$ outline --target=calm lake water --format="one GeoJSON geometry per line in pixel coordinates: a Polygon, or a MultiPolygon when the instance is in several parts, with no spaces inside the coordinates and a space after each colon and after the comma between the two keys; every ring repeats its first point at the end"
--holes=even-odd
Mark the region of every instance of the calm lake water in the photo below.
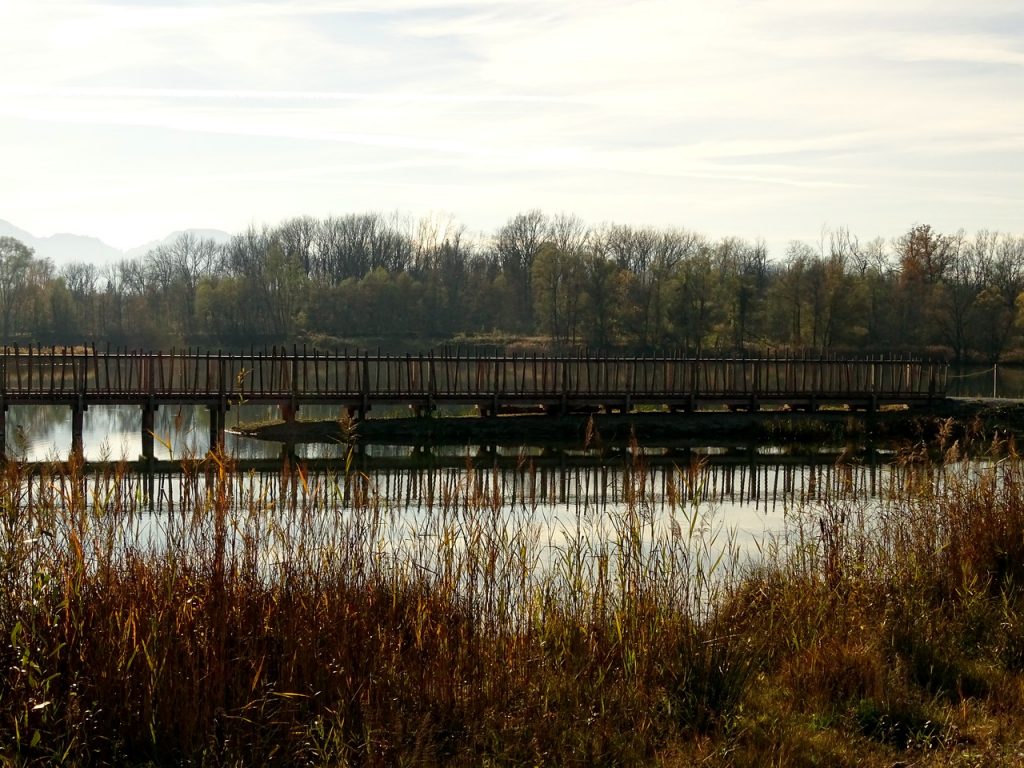
{"type": "MultiPolygon", "coordinates": [[[[71,447],[71,413],[69,408],[50,406],[10,406],[7,415],[6,426],[7,452],[9,456],[31,461],[68,458],[71,447]]],[[[141,454],[141,409],[133,406],[92,406],[84,413],[83,450],[86,460],[136,460],[141,454]]],[[[157,410],[155,420],[155,451],[157,459],[174,459],[203,455],[209,447],[209,416],[205,407],[165,407],[157,410]]],[[[280,454],[281,445],[228,434],[226,438],[226,452],[239,458],[272,458],[280,454]]],[[[227,426],[279,418],[275,407],[243,405],[232,408],[228,413],[227,426]]],[[[299,456],[311,458],[329,458],[343,455],[342,446],[309,445],[298,447],[299,456]]],[[[337,409],[326,407],[308,407],[300,413],[303,419],[330,419],[339,417],[337,409]]]]}
{"type": "MultiPolygon", "coordinates": [[[[383,537],[390,547],[405,546],[411,531],[432,530],[432,518],[493,498],[496,513],[532,530],[555,548],[582,536],[603,536],[627,508],[639,506],[650,519],[650,533],[698,527],[720,544],[755,553],[767,538],[784,531],[795,515],[817,514],[839,503],[870,507],[925,483],[942,484],[940,470],[895,464],[887,451],[856,452],[851,461],[835,461],[840,447],[805,448],[795,456],[790,448],[764,446],[695,448],[679,455],[656,448],[634,456],[626,449],[611,457],[580,450],[551,453],[539,446],[506,447],[486,452],[478,446],[450,446],[433,450],[427,458],[406,447],[370,446],[348,466],[346,445],[297,445],[299,458],[324,460],[299,480],[282,471],[244,472],[236,478],[230,492],[240,508],[257,500],[261,508],[278,512],[315,509],[326,526],[331,518],[371,508],[389,514],[383,537]],[[400,466],[405,457],[412,466],[400,466]]],[[[34,461],[67,458],[71,446],[70,409],[47,407],[10,407],[7,418],[8,455],[34,461]]],[[[92,407],[85,413],[83,447],[88,460],[135,460],[141,452],[141,413],[137,407],[92,407]]],[[[203,491],[204,478],[184,478],[179,471],[145,476],[128,472],[120,479],[118,492],[145,499],[154,516],[143,528],[147,538],[161,539],[166,533],[159,513],[178,508],[184,495],[203,491]]],[[[205,408],[161,408],[156,415],[157,458],[172,459],[205,455],[209,427],[205,408]]],[[[282,445],[228,434],[226,452],[239,459],[273,459],[281,457],[282,445]]],[[[245,406],[231,410],[227,426],[277,417],[276,408],[245,406]]],[[[307,419],[338,418],[337,409],[308,407],[300,415],[307,419]]],[[[86,483],[108,495],[110,480],[96,476],[86,483]]]]}

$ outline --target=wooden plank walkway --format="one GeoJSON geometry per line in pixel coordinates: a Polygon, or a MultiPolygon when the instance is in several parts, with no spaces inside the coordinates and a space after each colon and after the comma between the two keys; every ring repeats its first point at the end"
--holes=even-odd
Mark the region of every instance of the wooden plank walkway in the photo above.
{"type": "Polygon", "coordinates": [[[83,412],[93,405],[138,405],[143,411],[143,455],[152,456],[153,413],[161,405],[197,405],[209,408],[211,445],[222,442],[226,411],[243,403],[279,405],[287,419],[306,404],[336,404],[362,419],[376,405],[407,405],[424,414],[441,405],[475,405],[485,416],[526,408],[561,413],[584,409],[627,412],[639,406],[691,410],[713,405],[756,410],[765,405],[814,409],[821,405],[837,403],[872,410],[883,404],[932,402],[945,396],[948,371],[946,363],[901,357],[849,359],[823,356],[737,358],[508,355],[480,355],[448,350],[415,355],[323,352],[278,348],[235,355],[193,350],[163,352],[27,347],[5,347],[0,358],[0,435],[9,405],[65,405],[71,407],[73,444],[81,442],[83,412]]]}

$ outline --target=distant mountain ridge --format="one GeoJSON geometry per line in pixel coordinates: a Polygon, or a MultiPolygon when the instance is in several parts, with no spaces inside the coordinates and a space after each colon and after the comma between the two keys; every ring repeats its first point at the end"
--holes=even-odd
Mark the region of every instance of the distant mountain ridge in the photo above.
{"type": "Polygon", "coordinates": [[[113,247],[94,237],[65,233],[61,233],[46,237],[38,237],[4,220],[0,220],[0,237],[7,236],[15,238],[34,250],[37,258],[49,258],[57,267],[68,263],[83,262],[98,264],[112,263],[122,259],[143,256],[151,250],[163,245],[170,244],[183,233],[188,232],[205,239],[212,239],[219,243],[227,242],[232,237],[229,233],[214,229],[192,229],[176,231],[159,240],[154,240],[126,251],[113,247]]]}
{"type": "Polygon", "coordinates": [[[201,239],[212,239],[218,244],[223,244],[229,241],[233,235],[220,230],[210,229],[190,228],[186,230],[177,230],[160,240],[155,240],[125,251],[125,257],[134,258],[145,255],[150,251],[158,247],[171,244],[180,236],[187,233],[192,234],[201,239]]]}

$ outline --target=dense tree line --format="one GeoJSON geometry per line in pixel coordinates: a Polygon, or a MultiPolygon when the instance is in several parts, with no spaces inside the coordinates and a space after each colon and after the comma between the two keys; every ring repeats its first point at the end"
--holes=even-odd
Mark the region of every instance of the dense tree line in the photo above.
{"type": "Polygon", "coordinates": [[[471,238],[456,221],[430,217],[420,221],[372,213],[317,219],[302,216],[273,227],[251,227],[222,246],[188,233],[138,259],[108,265],[72,264],[56,268],[13,238],[0,238],[0,332],[5,342],[75,343],[88,339],[151,349],[188,345],[233,348],[297,342],[329,346],[360,343],[394,349],[418,348],[461,339],[526,340],[560,350],[586,346],[603,350],[717,352],[811,349],[872,353],[898,349],[997,362],[1019,344],[1024,286],[1024,237],[991,232],[942,234],[922,224],[891,241],[876,239],[863,243],[846,229],[824,231],[816,243],[794,242],[772,260],[764,244],[731,237],[715,240],[689,230],[607,225],[593,228],[573,215],[550,216],[536,210],[516,215],[490,236],[471,238]]]}

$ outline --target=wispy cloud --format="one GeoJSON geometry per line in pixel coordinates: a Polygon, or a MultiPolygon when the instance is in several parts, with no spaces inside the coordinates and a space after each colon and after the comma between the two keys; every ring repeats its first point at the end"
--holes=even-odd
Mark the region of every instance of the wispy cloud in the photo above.
{"type": "MultiPolygon", "coordinates": [[[[446,196],[429,204],[507,216],[521,203],[585,209],[607,219],[636,209],[664,221],[684,210],[727,232],[726,218],[759,231],[774,219],[823,216],[888,219],[902,190],[907,200],[963,200],[963,216],[992,216],[977,201],[1017,199],[1009,177],[1024,167],[1021,126],[1024,122],[1024,13],[1015,1],[887,0],[770,0],[766,2],[675,0],[562,0],[356,0],[176,2],[8,0],[0,12],[0,142],[8,147],[4,172],[26,189],[43,166],[52,183],[87,184],[76,164],[96,173],[102,162],[123,177],[134,172],[121,155],[145,151],[151,175],[217,178],[226,221],[305,204],[360,207],[360,190],[375,190],[398,205],[415,193],[446,196]],[[55,144],[78,149],[106,130],[117,133],[118,146],[102,147],[62,171],[43,162],[55,144]],[[251,167],[268,166],[279,186],[246,184],[251,167]],[[773,216],[751,214],[750,206],[760,206],[773,216]]],[[[27,202],[6,183],[0,191],[0,209],[11,220],[40,214],[48,205],[42,193],[27,202]]],[[[111,187],[103,202],[130,215],[146,203],[111,187]]]]}
{"type": "Polygon", "coordinates": [[[466,93],[383,92],[377,91],[348,92],[336,91],[268,90],[89,86],[29,86],[8,84],[0,86],[0,95],[25,98],[145,100],[191,101],[204,102],[342,102],[363,101],[370,102],[450,104],[531,103],[565,104],[565,99],[522,94],[466,93]]]}

